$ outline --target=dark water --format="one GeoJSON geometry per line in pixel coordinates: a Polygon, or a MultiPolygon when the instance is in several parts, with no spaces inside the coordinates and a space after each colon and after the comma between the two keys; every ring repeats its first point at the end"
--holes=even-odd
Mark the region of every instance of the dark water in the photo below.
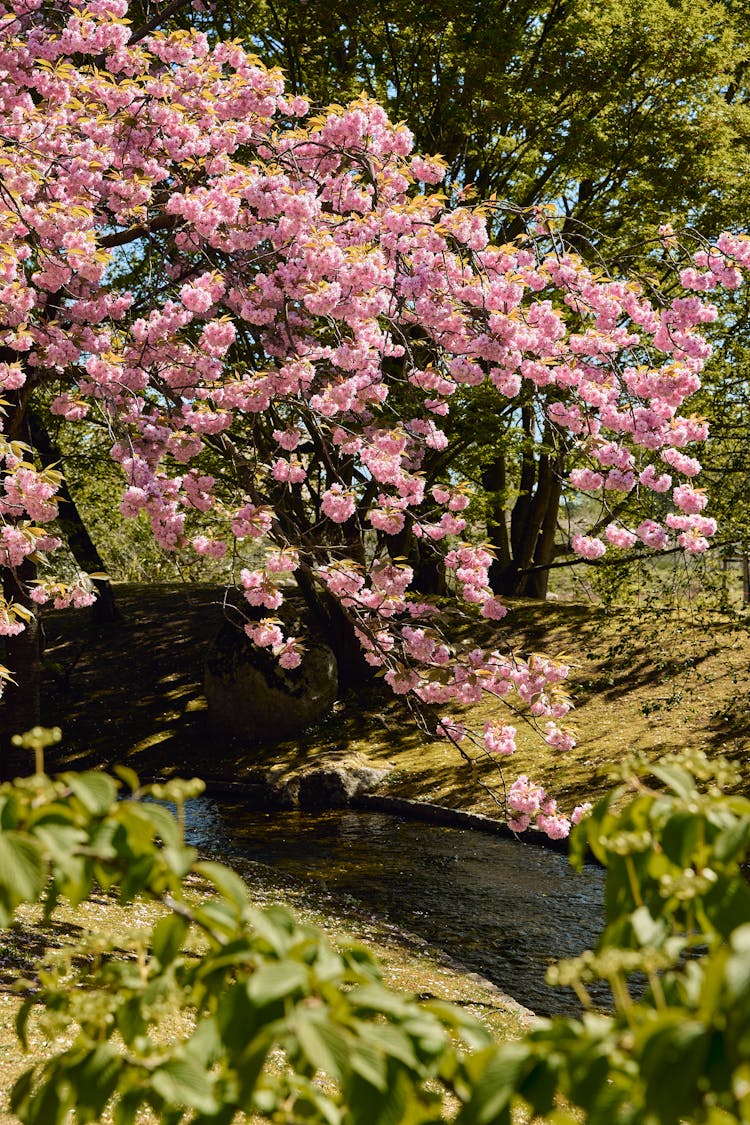
{"type": "Polygon", "coordinates": [[[475,831],[437,826],[381,814],[339,810],[316,814],[293,812],[250,813],[239,805],[203,797],[187,805],[190,842],[242,871],[243,859],[260,862],[336,895],[350,896],[397,927],[417,935],[490,980],[521,1003],[541,1014],[576,1011],[574,994],[544,985],[544,971],[551,961],[576,955],[594,944],[602,925],[603,871],[590,865],[580,875],[572,870],[563,855],[475,831]]]}

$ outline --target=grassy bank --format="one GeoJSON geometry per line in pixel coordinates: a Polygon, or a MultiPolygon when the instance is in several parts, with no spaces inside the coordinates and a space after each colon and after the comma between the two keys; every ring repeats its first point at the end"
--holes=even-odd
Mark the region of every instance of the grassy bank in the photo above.
{"type": "MultiPolygon", "coordinates": [[[[471,767],[445,742],[424,740],[401,702],[377,681],[341,700],[325,721],[302,737],[269,747],[225,745],[211,732],[201,687],[205,649],[222,621],[221,592],[213,587],[119,587],[122,621],[106,628],[89,625],[85,611],[67,611],[47,617],[45,721],[63,726],[66,741],[52,766],[65,768],[124,761],[145,776],[163,773],[234,779],[261,765],[289,773],[313,761],[368,757],[392,768],[384,792],[490,813],[495,807],[482,782],[499,792],[502,783],[492,762],[479,760],[471,767]]],[[[720,751],[744,763],[750,738],[749,641],[746,618],[687,607],[677,611],[614,612],[588,605],[518,601],[500,626],[471,628],[471,639],[525,655],[534,650],[565,659],[571,666],[569,690],[576,707],[569,719],[578,736],[577,748],[564,755],[548,749],[535,728],[511,718],[520,730],[518,755],[505,766],[509,778],[525,772],[539,780],[568,808],[609,788],[613,768],[627,751],[636,750],[655,757],[688,746],[720,751]]],[[[466,712],[467,722],[480,728],[488,718],[510,718],[502,703],[493,699],[466,712]]]]}

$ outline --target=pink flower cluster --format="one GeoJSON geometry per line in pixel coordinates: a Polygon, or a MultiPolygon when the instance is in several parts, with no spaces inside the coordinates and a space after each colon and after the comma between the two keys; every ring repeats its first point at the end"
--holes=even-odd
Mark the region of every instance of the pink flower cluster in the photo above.
{"type": "MultiPolygon", "coordinates": [[[[533,823],[551,839],[564,839],[570,834],[571,820],[560,813],[555,800],[548,798],[543,788],[531,782],[526,775],[522,774],[515,780],[508,793],[508,805],[512,815],[508,821],[509,828],[517,832],[523,832],[533,823]]],[[[581,818],[582,810],[576,815],[581,818]]]]}
{"type": "MultiPolygon", "coordinates": [[[[633,491],[661,494],[661,517],[626,528],[612,518],[602,536],[578,532],[572,549],[594,563],[612,547],[705,550],[715,527],[694,479],[701,465],[687,448],[707,437],[705,424],[681,413],[710,353],[704,332],[718,314],[705,293],[735,288],[750,265],[750,239],[726,233],[684,265],[681,285],[660,308],[634,279],[602,277],[577,256],[554,245],[543,214],[527,239],[496,247],[480,208],[454,207],[424,187],[443,177],[441,161],[413,154],[411,134],[367,97],[308,119],[306,99],[286,96],[283,79],[235,42],[211,42],[199,31],[158,32],[130,44],[126,0],[86,0],[51,17],[42,4],[5,0],[0,26],[0,104],[4,190],[15,206],[0,211],[0,389],[14,391],[30,382],[50,388],[53,411],[73,422],[94,408],[119,435],[112,452],[126,479],[120,510],[130,518],[144,511],[162,548],[240,558],[240,586],[249,605],[273,612],[283,601],[285,574],[335,599],[389,685],[427,704],[465,705],[490,692],[550,721],[546,739],[561,750],[571,738],[557,723],[571,706],[560,688],[565,669],[550,660],[510,658],[490,646],[454,651],[440,635],[431,606],[410,594],[409,548],[440,555],[463,605],[494,622],[507,612],[489,585],[491,554],[464,540],[469,495],[451,475],[431,476],[437,450],[448,464],[452,428],[445,422],[458,390],[486,384],[507,399],[544,388],[550,425],[569,434],[577,451],[572,486],[599,493],[607,512],[633,491]],[[149,272],[135,296],[129,287],[130,261],[148,256],[149,272]],[[276,545],[259,564],[252,540],[276,545]]],[[[5,449],[0,511],[0,564],[17,568],[39,537],[30,524],[54,518],[57,480],[5,449]]],[[[546,832],[562,835],[568,822],[529,782],[511,787],[514,825],[533,817],[546,832]]],[[[300,661],[299,646],[267,621],[248,623],[248,635],[290,668],[300,661]]],[[[511,726],[485,729],[485,749],[502,756],[511,752],[511,726]]]]}

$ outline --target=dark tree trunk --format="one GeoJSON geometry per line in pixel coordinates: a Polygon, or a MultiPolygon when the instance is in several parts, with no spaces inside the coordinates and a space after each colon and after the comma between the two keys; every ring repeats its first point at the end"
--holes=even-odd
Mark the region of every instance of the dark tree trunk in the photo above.
{"type": "Polygon", "coordinates": [[[2,703],[2,736],[0,740],[0,780],[9,780],[32,772],[33,764],[27,752],[13,746],[11,740],[14,735],[23,733],[40,723],[41,640],[39,623],[35,607],[26,594],[26,584],[34,579],[36,572],[34,564],[27,559],[15,571],[5,567],[3,573],[3,593],[6,600],[17,602],[33,613],[22,633],[5,639],[5,662],[15,681],[5,685],[2,703]]]}
{"type": "Polygon", "coordinates": [[[429,596],[443,596],[447,595],[446,572],[444,562],[435,550],[431,550],[428,544],[414,536],[411,517],[407,517],[404,527],[398,534],[385,536],[386,549],[391,560],[405,559],[412,568],[414,575],[410,588],[413,592],[429,596]]]}
{"type": "Polygon", "coordinates": [[[491,495],[487,527],[488,537],[495,553],[495,559],[490,568],[490,582],[493,592],[502,596],[526,596],[543,600],[547,595],[548,575],[546,568],[554,557],[558,514],[562,490],[563,452],[553,453],[551,447],[551,429],[546,430],[541,453],[535,453],[532,443],[534,422],[532,408],[526,405],[522,410],[522,426],[528,443],[522,454],[519,484],[519,494],[510,512],[510,531],[504,502],[508,476],[503,452],[483,471],[483,485],[491,495]]]}
{"type": "Polygon", "coordinates": [[[307,573],[302,569],[295,572],[295,579],[313,620],[322,633],[336,658],[339,687],[340,691],[363,684],[373,676],[374,670],[365,659],[361,645],[356,635],[354,626],[334,596],[318,589],[307,573]]]}
{"type": "Polygon", "coordinates": [[[534,567],[540,569],[532,569],[527,574],[523,592],[526,596],[542,600],[546,600],[550,572],[548,568],[555,556],[555,540],[562,489],[562,464],[558,463],[553,471],[549,492],[545,500],[545,510],[533,560],[534,567]]]}
{"type": "MultiPolygon", "coordinates": [[[[58,521],[77,564],[86,573],[104,572],[105,566],[87,529],[64,477],[57,494],[61,502],[58,521]]],[[[28,411],[28,421],[31,441],[44,464],[62,463],[62,455],[59,447],[36,411],[28,411]]],[[[111,623],[121,618],[109,580],[93,579],[97,597],[91,612],[92,620],[98,623],[111,623]]]]}
{"type": "Polygon", "coordinates": [[[340,691],[362,685],[374,676],[374,669],[365,659],[362,647],[355,633],[354,626],[334,597],[329,596],[320,600],[325,619],[324,631],[326,638],[336,657],[340,691]]]}
{"type": "Polygon", "coordinates": [[[494,593],[505,593],[512,592],[517,580],[517,572],[514,566],[506,518],[505,495],[507,480],[505,454],[501,451],[496,456],[495,460],[484,469],[482,476],[483,487],[489,493],[488,500],[487,535],[495,556],[489,571],[490,584],[494,593]]]}
{"type": "Polygon", "coordinates": [[[442,557],[435,552],[426,550],[422,540],[416,540],[416,557],[412,564],[414,569],[414,577],[410,589],[417,593],[428,596],[443,596],[447,595],[446,570],[442,557]]]}

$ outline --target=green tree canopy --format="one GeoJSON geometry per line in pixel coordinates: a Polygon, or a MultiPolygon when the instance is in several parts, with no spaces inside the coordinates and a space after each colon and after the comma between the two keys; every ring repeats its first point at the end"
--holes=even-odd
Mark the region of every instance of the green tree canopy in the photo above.
{"type": "Polygon", "coordinates": [[[595,0],[589,4],[551,0],[433,0],[428,5],[411,0],[366,0],[320,4],[286,0],[262,0],[239,11],[219,2],[214,18],[235,35],[252,38],[265,62],[281,65],[292,88],[322,104],[346,100],[364,89],[413,130],[418,148],[445,156],[450,179],[524,207],[551,201],[596,233],[627,240],[643,238],[644,226],[675,218],[693,222],[708,232],[746,220],[744,180],[748,170],[750,127],[746,70],[750,53],[747,40],[748,4],[720,0],[595,0]]]}

